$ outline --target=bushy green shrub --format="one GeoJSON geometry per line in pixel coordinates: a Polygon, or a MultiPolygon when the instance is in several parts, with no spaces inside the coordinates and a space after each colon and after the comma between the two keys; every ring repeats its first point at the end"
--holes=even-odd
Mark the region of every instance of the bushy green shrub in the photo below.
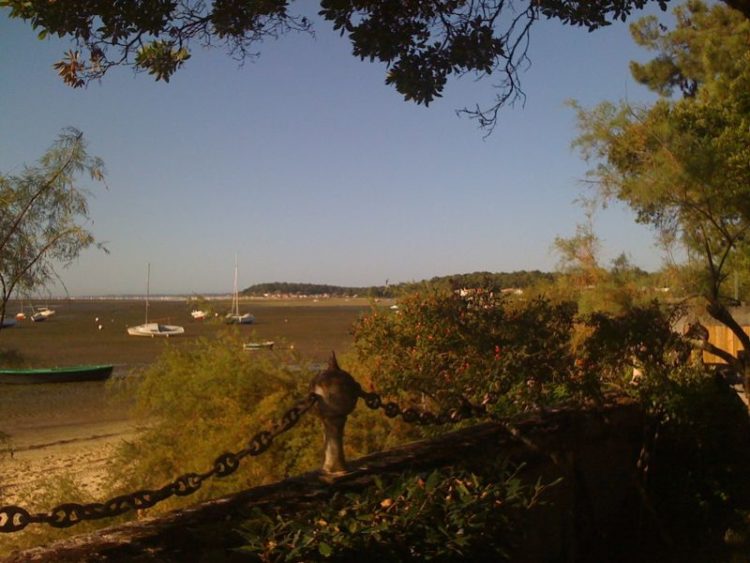
{"type": "MultiPolygon", "coordinates": [[[[260,431],[269,429],[294,404],[308,395],[310,382],[314,374],[300,357],[290,351],[251,353],[242,350],[242,340],[236,328],[230,328],[217,339],[196,341],[193,345],[168,348],[158,361],[117,392],[135,395],[137,420],[143,428],[136,438],[120,447],[111,466],[111,477],[115,485],[110,494],[160,487],[186,473],[206,471],[212,467],[215,459],[224,452],[236,452],[248,445],[250,439],[260,431]]],[[[269,449],[257,457],[245,457],[234,475],[206,480],[199,491],[183,499],[173,498],[149,510],[151,513],[234,492],[321,467],[323,452],[322,426],[313,412],[307,412],[293,429],[277,437],[269,449]]],[[[345,444],[347,457],[351,459],[395,445],[393,427],[399,424],[365,408],[359,408],[352,415],[348,425],[345,444]]]]}
{"type": "Polygon", "coordinates": [[[675,320],[681,313],[680,309],[668,308],[654,301],[642,306],[630,308],[623,313],[615,315],[599,312],[581,316],[579,330],[582,335],[577,344],[577,358],[590,370],[594,370],[604,385],[630,393],[637,391],[640,398],[647,403],[658,401],[669,386],[671,380],[678,376],[679,370],[689,366],[691,344],[673,330],[675,320]],[[634,367],[643,375],[637,381],[633,381],[634,367]]]}
{"type": "MultiPolygon", "coordinates": [[[[137,438],[119,448],[112,471],[118,482],[118,492],[161,487],[183,473],[207,471],[219,455],[227,451],[236,452],[246,446],[255,434],[280,420],[283,413],[308,394],[309,373],[291,353],[249,353],[242,350],[242,340],[236,330],[229,330],[218,339],[197,341],[194,345],[170,348],[138,378],[132,391],[136,397],[136,415],[144,429],[137,438]]],[[[307,414],[292,431],[277,438],[270,449],[257,458],[245,457],[237,472],[228,477],[208,479],[199,492],[187,498],[186,502],[193,503],[202,498],[232,492],[314,468],[318,462],[322,445],[319,424],[312,414],[307,414]]]]}
{"type": "Polygon", "coordinates": [[[375,309],[357,322],[354,332],[354,349],[364,385],[399,401],[433,409],[456,404],[458,396],[480,403],[488,392],[498,397],[496,412],[509,415],[520,409],[534,408],[563,400],[600,400],[604,391],[611,389],[634,395],[650,408],[662,400],[677,372],[690,363],[690,343],[672,329],[680,311],[655,302],[630,307],[618,314],[602,312],[578,315],[575,304],[568,302],[553,302],[541,296],[526,300],[478,290],[464,295],[455,292],[428,288],[422,292],[403,297],[397,311],[375,309]],[[634,382],[634,373],[645,374],[634,382]]]}
{"type": "Polygon", "coordinates": [[[364,384],[387,396],[429,407],[456,405],[457,395],[479,402],[488,391],[498,395],[503,409],[524,408],[576,392],[577,384],[572,343],[576,309],[572,303],[553,303],[541,297],[523,301],[479,290],[463,295],[456,292],[430,288],[400,299],[398,311],[376,309],[359,320],[354,329],[354,345],[357,357],[368,377],[364,384]]]}

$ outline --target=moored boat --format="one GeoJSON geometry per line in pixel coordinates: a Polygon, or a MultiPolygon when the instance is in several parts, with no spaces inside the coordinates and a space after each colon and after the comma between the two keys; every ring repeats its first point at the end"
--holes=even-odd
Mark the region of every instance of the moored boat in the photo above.
{"type": "Polygon", "coordinates": [[[232,307],[231,312],[226,315],[225,320],[226,324],[253,324],[255,321],[255,316],[250,313],[241,314],[239,310],[238,270],[237,259],[235,255],[235,262],[234,281],[232,307]]]}
{"type": "Polygon", "coordinates": [[[225,318],[226,324],[253,324],[255,321],[255,316],[249,313],[239,314],[235,314],[229,313],[225,318]]]}
{"type": "Polygon", "coordinates": [[[270,341],[250,342],[243,344],[243,350],[248,351],[253,351],[266,349],[267,350],[272,350],[275,343],[276,342],[268,340],[270,341]]]}
{"type": "Polygon", "coordinates": [[[32,306],[32,314],[30,318],[34,322],[41,322],[47,320],[56,314],[56,311],[47,307],[41,307],[34,309],[32,306]]]}
{"type": "Polygon", "coordinates": [[[174,325],[169,325],[153,322],[149,322],[133,327],[126,328],[129,335],[138,336],[162,336],[166,337],[184,334],[184,329],[182,326],[174,325]]]}
{"type": "Polygon", "coordinates": [[[148,316],[149,314],[150,288],[150,262],[147,269],[147,276],[146,308],[145,321],[143,324],[127,328],[127,334],[134,336],[151,336],[149,337],[162,336],[166,337],[184,334],[184,327],[177,325],[162,324],[157,322],[149,322],[148,316]]]}
{"type": "Polygon", "coordinates": [[[103,380],[109,378],[113,370],[113,365],[83,365],[65,367],[16,369],[0,368],[0,383],[15,384],[44,383],[56,383],[103,380]]]}

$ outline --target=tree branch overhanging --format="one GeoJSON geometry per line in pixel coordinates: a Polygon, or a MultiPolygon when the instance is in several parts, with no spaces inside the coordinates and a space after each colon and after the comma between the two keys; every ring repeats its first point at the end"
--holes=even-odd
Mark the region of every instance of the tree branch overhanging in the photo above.
{"type": "MultiPolygon", "coordinates": [[[[377,60],[387,64],[387,81],[408,100],[425,105],[442,94],[447,78],[473,72],[480,79],[499,72],[503,75],[492,85],[498,93],[490,107],[458,110],[478,120],[479,125],[490,132],[495,128],[500,107],[524,98],[518,72],[527,55],[531,25],[542,17],[591,31],[625,19],[654,1],[664,10],[668,0],[520,0],[427,0],[415,3],[396,0],[319,0],[318,16],[351,42],[354,55],[362,59],[377,60]]],[[[23,0],[0,0],[0,6],[10,9],[10,17],[27,20],[42,36],[49,34],[70,38],[75,46],[56,66],[65,83],[78,88],[101,78],[115,66],[128,66],[151,73],[156,79],[166,81],[187,61],[193,43],[205,47],[221,45],[239,62],[259,54],[252,48],[268,39],[275,39],[292,31],[313,34],[312,20],[291,10],[292,0],[274,0],[265,2],[184,0],[149,2],[134,10],[128,2],[27,2],[23,0]]]]}
{"type": "Polygon", "coordinates": [[[4,317],[7,303],[17,286],[31,290],[44,286],[57,276],[56,267],[60,264],[64,266],[76,258],[82,250],[95,242],[93,235],[78,223],[88,218],[88,208],[83,190],[76,187],[76,177],[86,171],[95,180],[103,180],[103,166],[100,159],[88,156],[82,134],[75,130],[65,130],[54,144],[39,160],[35,167],[27,168],[21,176],[0,177],[4,197],[0,203],[0,220],[2,230],[0,237],[0,318],[4,317]]]}

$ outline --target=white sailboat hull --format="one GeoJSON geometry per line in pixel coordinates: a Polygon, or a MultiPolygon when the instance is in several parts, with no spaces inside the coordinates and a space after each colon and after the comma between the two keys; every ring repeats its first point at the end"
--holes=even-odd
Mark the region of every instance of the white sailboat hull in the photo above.
{"type": "Polygon", "coordinates": [[[227,315],[226,320],[226,324],[251,324],[255,322],[255,316],[249,313],[243,314],[231,314],[227,315]]]}
{"type": "Polygon", "coordinates": [[[167,337],[185,334],[183,326],[162,324],[155,322],[149,322],[148,318],[150,291],[150,262],[147,269],[146,298],[146,316],[144,324],[139,325],[127,328],[127,334],[134,336],[167,337]]]}
{"type": "Polygon", "coordinates": [[[138,336],[149,336],[153,337],[160,336],[166,337],[184,334],[184,328],[176,325],[167,325],[159,323],[147,323],[133,327],[129,327],[127,331],[129,335],[138,336]]]}

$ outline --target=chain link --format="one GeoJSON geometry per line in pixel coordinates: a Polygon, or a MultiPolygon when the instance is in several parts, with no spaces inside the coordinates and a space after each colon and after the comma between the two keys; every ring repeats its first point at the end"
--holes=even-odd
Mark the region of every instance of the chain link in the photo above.
{"type": "Polygon", "coordinates": [[[12,505],[0,507],[0,533],[10,533],[22,530],[32,523],[45,523],[56,528],[66,528],[87,520],[94,520],[117,516],[133,510],[146,509],[173,496],[188,496],[200,489],[204,481],[212,477],[224,477],[236,472],[243,457],[260,455],[269,449],[276,437],[294,427],[305,413],[311,409],[318,400],[318,396],[312,393],[283,414],[279,422],[274,425],[271,430],[260,431],[250,439],[247,447],[236,453],[226,451],[216,458],[211,469],[203,473],[187,473],[177,478],[172,482],[157,490],[140,490],[113,498],[103,503],[66,503],[58,505],[46,513],[31,514],[24,508],[12,505]]]}
{"type": "Polygon", "coordinates": [[[7,506],[0,509],[0,532],[13,532],[21,530],[27,526],[32,520],[31,516],[26,510],[21,507],[15,506],[7,506]]]}
{"type": "Polygon", "coordinates": [[[495,403],[498,399],[498,395],[491,393],[486,393],[481,404],[474,404],[464,397],[458,397],[461,404],[460,406],[442,411],[436,414],[425,410],[421,410],[411,407],[403,408],[393,402],[384,402],[381,396],[374,392],[362,392],[360,396],[364,401],[368,408],[375,410],[382,409],[385,415],[390,418],[401,417],[404,422],[421,426],[449,424],[455,424],[468,419],[475,418],[490,417],[487,406],[495,403]]]}
{"type": "MultiPolygon", "coordinates": [[[[103,503],[66,503],[58,505],[46,513],[31,514],[24,508],[12,505],[0,507],[0,533],[10,533],[22,530],[31,523],[44,523],[57,528],[66,528],[86,520],[94,520],[118,516],[130,511],[149,508],[173,496],[188,496],[200,489],[204,481],[212,477],[225,477],[235,472],[239,467],[241,460],[247,456],[256,457],[268,450],[276,437],[294,427],[303,415],[312,408],[319,398],[313,392],[283,414],[280,420],[269,430],[260,431],[250,439],[247,446],[236,453],[224,452],[214,460],[212,468],[204,473],[190,473],[182,475],[160,489],[154,490],[140,490],[113,498],[103,503]]],[[[411,407],[403,408],[393,402],[384,402],[381,396],[374,392],[362,392],[361,397],[371,410],[381,409],[388,418],[401,417],[404,422],[421,426],[455,424],[468,419],[490,416],[486,406],[497,402],[497,395],[490,393],[486,394],[481,404],[474,404],[464,397],[459,397],[460,406],[436,413],[411,407]]]]}

